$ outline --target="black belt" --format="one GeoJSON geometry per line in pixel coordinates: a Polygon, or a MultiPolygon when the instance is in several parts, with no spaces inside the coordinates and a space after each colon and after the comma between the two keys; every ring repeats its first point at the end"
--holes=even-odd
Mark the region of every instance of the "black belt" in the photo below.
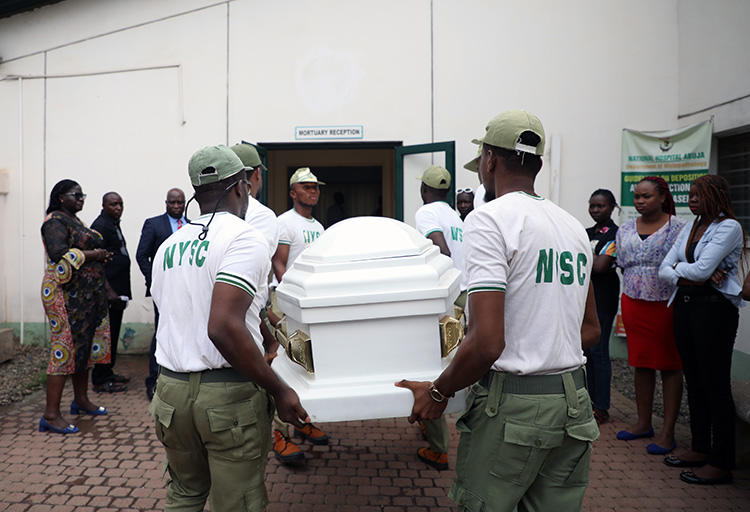
{"type": "Polygon", "coordinates": [[[730,302],[722,293],[710,286],[705,285],[703,286],[679,286],[676,298],[677,302],[690,303],[713,303],[730,302]]]}
{"type": "MultiPolygon", "coordinates": [[[[479,380],[479,384],[488,389],[492,381],[493,374],[498,373],[504,373],[504,378],[502,386],[502,392],[510,394],[564,394],[565,392],[562,377],[563,374],[545,375],[519,375],[502,372],[497,372],[490,370],[479,380]]],[[[585,387],[586,383],[585,374],[582,367],[570,372],[566,372],[571,374],[577,390],[585,387]]]]}
{"type": "MultiPolygon", "coordinates": [[[[191,372],[200,374],[200,382],[205,383],[238,382],[251,382],[252,380],[243,374],[230,367],[229,368],[213,369],[204,370],[200,372],[191,372]]],[[[176,372],[160,366],[159,374],[172,378],[184,381],[189,381],[190,372],[176,372]]]]}

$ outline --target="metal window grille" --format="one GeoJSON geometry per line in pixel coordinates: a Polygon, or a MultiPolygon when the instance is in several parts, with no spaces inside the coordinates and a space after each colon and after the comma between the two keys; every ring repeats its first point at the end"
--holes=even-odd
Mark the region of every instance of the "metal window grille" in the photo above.
{"type": "Polygon", "coordinates": [[[729,183],[732,203],[735,213],[746,233],[750,233],[750,132],[718,138],[718,174],[726,178],[729,183]]]}

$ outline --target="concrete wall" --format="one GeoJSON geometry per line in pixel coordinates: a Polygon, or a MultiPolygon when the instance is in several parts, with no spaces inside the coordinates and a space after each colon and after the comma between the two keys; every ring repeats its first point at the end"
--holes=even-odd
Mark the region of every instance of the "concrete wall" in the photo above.
{"type": "MultiPolygon", "coordinates": [[[[27,321],[44,321],[37,293],[44,259],[38,231],[50,188],[62,177],[75,177],[90,196],[80,217],[90,223],[98,213],[100,194],[115,188],[125,197],[123,229],[133,256],[144,218],[162,213],[165,190],[174,185],[190,189],[184,172],[189,155],[201,145],[249,140],[272,142],[294,141],[294,126],[363,124],[366,141],[401,140],[407,145],[455,139],[457,152],[457,187],[476,186],[476,175],[460,168],[476,154],[470,140],[483,132],[487,120],[506,108],[526,108],[540,115],[549,136],[560,137],[560,169],[554,177],[547,163],[536,184],[539,192],[554,199],[588,225],[587,200],[592,189],[606,187],[619,194],[620,129],[670,129],[694,121],[677,119],[680,112],[737,93],[736,85],[701,97],[710,76],[698,84],[685,68],[693,41],[685,39],[708,9],[699,1],[572,2],[461,0],[304,1],[264,2],[257,0],[211,1],[70,0],[0,21],[0,75],[69,75],[121,70],[126,72],[23,81],[24,158],[23,197],[19,187],[18,81],[0,81],[0,168],[10,172],[10,194],[0,197],[2,247],[0,251],[2,298],[0,322],[19,321],[21,295],[27,321]],[[25,219],[19,230],[20,211],[25,219]]],[[[419,154],[406,159],[405,219],[410,223],[420,202],[413,177],[434,159],[419,154]]],[[[747,36],[738,17],[745,5],[739,0],[716,9],[730,22],[701,31],[707,39],[720,31],[722,40],[747,36]]],[[[136,324],[151,321],[151,302],[143,297],[144,285],[134,262],[132,273],[136,299],[125,313],[125,321],[136,324]]]]}
{"type": "Polygon", "coordinates": [[[711,2],[696,0],[679,0],[678,5],[679,57],[679,114],[686,119],[703,119],[714,115],[715,132],[719,133],[750,125],[750,60],[747,53],[750,48],[750,34],[746,29],[750,16],[750,3],[743,0],[718,0],[711,2]]]}
{"type": "MultiPolygon", "coordinates": [[[[750,60],[747,53],[750,48],[750,33],[747,29],[747,24],[750,19],[750,3],[742,0],[720,0],[713,2],[704,2],[700,0],[679,0],[678,5],[679,55],[679,108],[680,124],[714,117],[714,132],[719,135],[740,131],[750,131],[750,60]]],[[[745,307],[740,312],[740,324],[735,346],[735,365],[742,364],[746,379],[750,373],[750,307],[745,307]]],[[[712,171],[716,171],[716,155],[712,155],[712,171]]]]}

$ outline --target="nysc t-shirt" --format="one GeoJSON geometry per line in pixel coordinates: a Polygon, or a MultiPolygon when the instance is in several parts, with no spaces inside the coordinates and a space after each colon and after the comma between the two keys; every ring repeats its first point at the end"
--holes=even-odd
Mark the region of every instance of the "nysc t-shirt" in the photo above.
{"type": "MultiPolygon", "coordinates": [[[[214,285],[220,282],[234,286],[254,297],[263,280],[267,279],[270,269],[268,245],[262,234],[247,224],[243,219],[226,212],[216,213],[205,239],[200,241],[201,226],[187,224],[172,235],[159,247],[153,261],[151,294],[160,313],[157,335],[156,361],[160,365],[177,372],[193,372],[230,366],[208,337],[207,328],[214,285]]],[[[193,221],[206,224],[211,215],[204,215],[193,221]]]]}
{"type": "MultiPolygon", "coordinates": [[[[324,231],[324,227],[316,219],[303,217],[292,208],[292,209],[285,212],[278,217],[279,233],[279,245],[289,245],[289,253],[286,265],[287,270],[291,267],[293,263],[303,250],[315,241],[324,231]]],[[[274,284],[278,284],[275,279],[274,284]]]]}
{"type": "Polygon", "coordinates": [[[519,374],[556,374],[573,370],[585,363],[580,336],[592,266],[591,246],[584,228],[574,217],[547,199],[517,191],[502,196],[473,211],[466,221],[464,234],[469,294],[485,291],[505,292],[505,349],[492,366],[493,370],[519,374]]]}
{"type": "MultiPolygon", "coordinates": [[[[245,216],[245,221],[251,226],[259,231],[267,241],[269,249],[269,258],[271,258],[277,249],[278,241],[278,221],[274,212],[251,196],[249,198],[248,209],[245,216]]],[[[261,309],[265,307],[269,296],[269,287],[272,277],[269,273],[268,278],[259,286],[256,294],[256,298],[251,304],[246,316],[246,324],[258,346],[262,348],[262,335],[260,329],[260,318],[259,314],[261,309]]]]}
{"type": "Polygon", "coordinates": [[[266,239],[269,246],[269,254],[271,258],[276,250],[279,236],[278,227],[278,221],[276,216],[272,210],[258,201],[250,195],[248,204],[248,208],[244,219],[254,228],[261,232],[266,239]]]}
{"type": "Polygon", "coordinates": [[[455,268],[461,272],[461,291],[466,290],[467,285],[465,267],[463,234],[464,224],[457,212],[444,201],[436,201],[424,205],[418,209],[415,215],[415,228],[426,237],[435,232],[441,232],[445,239],[455,268]]]}

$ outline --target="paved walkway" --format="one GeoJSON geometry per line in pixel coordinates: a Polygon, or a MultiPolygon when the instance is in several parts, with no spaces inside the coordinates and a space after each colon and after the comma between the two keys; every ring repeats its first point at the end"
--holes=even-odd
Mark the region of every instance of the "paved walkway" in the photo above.
{"type": "MultiPolygon", "coordinates": [[[[100,512],[161,510],[165,493],[162,471],[163,449],[154,436],[142,382],[146,369],[146,358],[122,356],[117,371],[134,377],[128,393],[93,395],[111,411],[109,417],[81,417],[75,420],[82,434],[64,436],[36,431],[43,408],[44,394],[37,392],[18,404],[0,408],[0,511],[100,512]]],[[[325,424],[332,441],[329,446],[304,446],[308,460],[306,468],[290,469],[279,465],[271,455],[266,478],[272,512],[335,511],[389,512],[408,511],[446,511],[455,509],[445,494],[454,475],[452,471],[436,472],[414,458],[415,451],[423,445],[417,427],[408,424],[404,418],[373,421],[325,424]]],[[[662,465],[661,458],[645,454],[646,441],[623,442],[614,440],[615,433],[634,415],[634,404],[619,394],[613,395],[612,422],[601,427],[601,437],[594,445],[589,487],[583,504],[586,511],[729,511],[750,510],[750,472],[737,470],[733,485],[701,488],[681,483],[678,478],[679,471],[662,465]]],[[[457,433],[452,431],[450,463],[454,468],[457,433]]],[[[679,425],[678,436],[682,444],[689,439],[687,428],[679,425]]],[[[63,403],[70,403],[72,391],[67,385],[63,403]]]]}

